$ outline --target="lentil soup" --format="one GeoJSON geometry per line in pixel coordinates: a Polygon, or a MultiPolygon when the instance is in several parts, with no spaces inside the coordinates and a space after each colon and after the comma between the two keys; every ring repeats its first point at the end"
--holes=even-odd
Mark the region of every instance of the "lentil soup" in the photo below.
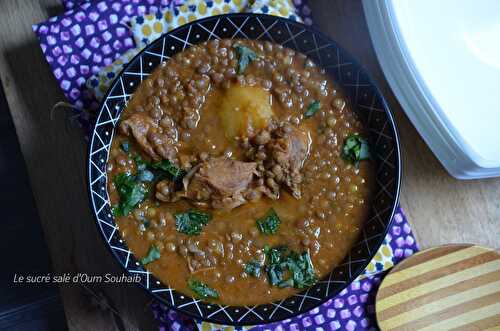
{"type": "Polygon", "coordinates": [[[187,295],[231,305],[248,305],[261,304],[285,298],[309,286],[329,273],[346,256],[359,234],[362,223],[367,216],[374,187],[374,165],[369,160],[369,148],[363,128],[343,94],[324,72],[304,55],[273,43],[247,40],[213,40],[189,48],[158,67],[138,88],[123,112],[113,140],[107,167],[109,197],[121,235],[131,250],[158,279],[187,295]]]}

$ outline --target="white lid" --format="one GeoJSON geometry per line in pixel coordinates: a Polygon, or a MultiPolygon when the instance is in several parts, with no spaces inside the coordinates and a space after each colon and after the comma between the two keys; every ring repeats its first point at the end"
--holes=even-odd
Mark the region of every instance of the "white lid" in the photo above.
{"type": "Polygon", "coordinates": [[[452,174],[461,178],[481,177],[500,175],[500,0],[471,0],[387,0],[381,1],[365,0],[363,4],[375,48],[385,74],[407,114],[436,155],[452,174]]]}

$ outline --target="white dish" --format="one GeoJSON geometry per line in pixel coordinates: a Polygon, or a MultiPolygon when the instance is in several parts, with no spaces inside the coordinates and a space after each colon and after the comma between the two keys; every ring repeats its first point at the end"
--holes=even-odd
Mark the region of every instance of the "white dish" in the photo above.
{"type": "Polygon", "coordinates": [[[463,179],[500,176],[500,0],[466,0],[363,0],[364,9],[373,43],[382,68],[396,96],[410,119],[431,149],[451,175],[463,179]]]}

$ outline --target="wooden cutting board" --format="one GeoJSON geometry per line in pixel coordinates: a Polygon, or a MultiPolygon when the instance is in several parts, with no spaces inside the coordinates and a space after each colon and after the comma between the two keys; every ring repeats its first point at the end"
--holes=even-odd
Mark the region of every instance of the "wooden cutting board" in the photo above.
{"type": "Polygon", "coordinates": [[[434,330],[438,331],[451,330],[500,330],[500,253],[488,248],[467,244],[455,244],[436,247],[422,251],[405,260],[392,269],[382,282],[376,297],[376,314],[379,326],[383,330],[434,330]]]}

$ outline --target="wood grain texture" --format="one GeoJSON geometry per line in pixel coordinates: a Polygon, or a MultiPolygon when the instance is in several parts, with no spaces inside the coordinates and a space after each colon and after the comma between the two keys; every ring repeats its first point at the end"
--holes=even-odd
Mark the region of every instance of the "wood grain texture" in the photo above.
{"type": "Polygon", "coordinates": [[[424,248],[446,243],[470,242],[500,249],[500,178],[492,179],[461,181],[450,176],[435,157],[406,116],[390,89],[381,70],[371,43],[360,0],[333,1],[329,0],[313,0],[311,3],[315,19],[321,29],[338,42],[361,62],[377,83],[395,115],[401,137],[403,160],[403,182],[401,198],[401,204],[412,226],[420,246],[424,248]]]}
{"type": "MultiPolygon", "coordinates": [[[[85,175],[86,156],[87,148],[80,131],[69,126],[67,117],[63,112],[58,113],[51,119],[50,110],[55,103],[64,99],[44,58],[31,28],[31,24],[40,22],[56,12],[61,12],[63,8],[57,8],[59,1],[28,1],[2,0],[0,4],[0,74],[28,171],[35,199],[52,260],[55,273],[69,272],[73,274],[80,272],[99,275],[107,273],[122,274],[120,270],[101,240],[89,209],[85,175]]],[[[102,311],[93,306],[87,292],[79,285],[69,284],[60,287],[69,329],[76,330],[151,330],[153,321],[151,310],[147,306],[150,300],[142,290],[132,285],[87,285],[91,290],[104,292],[121,317],[117,318],[109,311],[102,311]]]]}
{"type": "MultiPolygon", "coordinates": [[[[102,242],[91,217],[85,185],[85,162],[86,146],[79,131],[68,126],[67,116],[57,112],[52,120],[49,114],[52,105],[64,99],[43,56],[31,28],[32,24],[62,12],[58,0],[1,0],[0,5],[0,74],[25,160],[39,213],[56,272],[121,273],[102,242]]],[[[406,117],[391,92],[378,65],[369,37],[360,0],[311,0],[319,27],[341,44],[365,66],[378,83],[396,116],[402,138],[404,163],[404,176],[401,202],[422,247],[451,242],[475,242],[500,249],[500,179],[481,180],[464,182],[453,179],[442,168],[406,117]]],[[[78,286],[67,285],[60,287],[70,330],[136,330],[149,330],[152,326],[152,317],[146,305],[149,299],[141,290],[132,286],[94,286],[98,291],[103,289],[123,318],[123,329],[108,312],[99,312],[87,303],[83,290],[78,286]]]]}
{"type": "Polygon", "coordinates": [[[395,266],[384,279],[378,291],[376,299],[376,314],[379,327],[383,330],[409,331],[414,330],[482,330],[492,327],[500,327],[500,253],[491,249],[469,244],[439,246],[422,251],[395,266]]]}

